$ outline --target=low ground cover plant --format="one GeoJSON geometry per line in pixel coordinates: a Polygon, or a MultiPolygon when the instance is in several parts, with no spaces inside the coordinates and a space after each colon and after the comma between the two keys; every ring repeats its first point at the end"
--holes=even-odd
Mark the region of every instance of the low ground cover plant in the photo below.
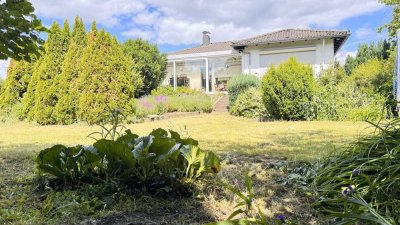
{"type": "Polygon", "coordinates": [[[336,218],[339,224],[345,224],[354,223],[360,221],[370,224],[400,224],[400,153],[399,149],[400,141],[400,118],[387,123],[373,124],[376,128],[376,135],[364,137],[350,145],[346,150],[337,155],[330,156],[323,161],[323,165],[316,175],[312,185],[319,200],[314,204],[320,211],[326,214],[328,218],[336,218]]]}
{"type": "Polygon", "coordinates": [[[118,186],[135,188],[140,187],[153,187],[163,181],[161,187],[165,187],[169,183],[174,183],[178,182],[187,183],[191,183],[207,173],[217,173],[220,169],[220,159],[212,152],[200,149],[196,140],[189,138],[182,138],[177,132],[161,129],[157,129],[146,136],[140,137],[128,130],[123,133],[118,131],[122,127],[118,124],[118,120],[120,112],[114,111],[112,115],[114,123],[109,130],[103,125],[100,139],[95,141],[92,146],[84,146],[80,145],[73,147],[67,147],[62,145],[58,145],[42,150],[37,157],[38,168],[41,174],[51,175],[55,180],[56,183],[68,185],[78,185],[84,183],[88,183],[95,184],[102,183],[106,184],[113,183],[118,186]]]}
{"type": "Polygon", "coordinates": [[[189,88],[190,87],[182,87],[178,86],[174,91],[174,88],[171,86],[159,86],[158,88],[154,89],[151,93],[151,95],[156,96],[161,95],[170,96],[189,95],[197,95],[202,94],[202,92],[198,90],[189,88]]]}
{"type": "Polygon", "coordinates": [[[238,75],[233,77],[229,80],[227,90],[228,88],[229,98],[229,105],[231,105],[235,102],[239,95],[248,89],[252,87],[259,87],[260,85],[260,79],[257,77],[253,75],[241,74],[243,75],[238,75]]]}
{"type": "Polygon", "coordinates": [[[208,95],[203,93],[181,94],[179,92],[171,95],[152,95],[144,97],[138,100],[137,105],[136,115],[138,118],[153,114],[160,115],[164,114],[168,112],[205,112],[210,113],[212,110],[212,98],[208,95]]]}

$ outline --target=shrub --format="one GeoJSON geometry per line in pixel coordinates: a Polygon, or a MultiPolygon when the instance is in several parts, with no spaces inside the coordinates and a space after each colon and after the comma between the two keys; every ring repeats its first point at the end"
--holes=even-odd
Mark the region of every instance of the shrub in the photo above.
{"type": "Polygon", "coordinates": [[[151,114],[162,114],[168,112],[196,112],[198,111],[210,113],[212,110],[212,101],[210,96],[206,94],[190,95],[185,95],[177,95],[165,96],[161,95],[153,96],[149,96],[139,99],[136,112],[136,116],[140,118],[151,114]],[[162,97],[162,102],[160,102],[161,100],[162,97]]]}
{"type": "Polygon", "coordinates": [[[400,119],[396,119],[388,123],[374,124],[377,129],[375,135],[364,137],[350,145],[345,151],[327,158],[323,162],[323,167],[318,172],[313,182],[313,186],[319,200],[315,205],[330,218],[339,218],[338,224],[352,224],[359,221],[363,224],[397,224],[400,220],[400,151],[398,147],[400,144],[400,119]]]}
{"type": "Polygon", "coordinates": [[[382,96],[378,94],[369,92],[364,92],[353,83],[346,81],[337,85],[333,84],[328,84],[318,88],[315,94],[313,102],[313,109],[315,107],[316,119],[321,120],[347,120],[358,121],[363,120],[376,121],[384,117],[385,117],[385,103],[386,99],[382,96]]]}
{"type": "Polygon", "coordinates": [[[266,117],[265,113],[266,111],[262,101],[261,91],[259,89],[255,88],[251,88],[240,94],[236,100],[233,104],[229,109],[230,114],[236,116],[240,116],[250,118],[257,118],[266,117]]]}
{"type": "Polygon", "coordinates": [[[251,87],[259,87],[260,85],[260,80],[258,77],[251,75],[242,74],[237,76],[231,77],[233,78],[228,81],[228,87],[227,87],[229,95],[229,105],[232,105],[236,100],[238,96],[246,90],[251,87]]]}
{"type": "Polygon", "coordinates": [[[349,82],[353,82],[359,87],[365,90],[365,91],[369,91],[382,94],[382,95],[387,96],[391,94],[392,88],[393,72],[394,68],[389,61],[381,61],[377,59],[370,59],[364,63],[357,66],[353,71],[349,78],[349,82]]]}
{"type": "Polygon", "coordinates": [[[275,119],[296,120],[300,120],[309,119],[313,114],[312,101],[316,86],[313,76],[313,71],[311,67],[301,64],[294,58],[290,58],[288,61],[281,64],[276,68],[273,66],[270,67],[267,73],[263,78],[262,83],[262,95],[264,104],[269,114],[275,119]]]}
{"type": "Polygon", "coordinates": [[[160,95],[171,96],[190,95],[198,95],[203,93],[199,91],[194,89],[191,89],[187,87],[177,87],[175,91],[172,86],[161,86],[151,92],[151,95],[155,96],[160,95]]]}
{"type": "Polygon", "coordinates": [[[207,94],[203,94],[201,95],[190,95],[174,96],[170,96],[168,101],[166,102],[167,106],[168,112],[194,112],[198,111],[205,112],[209,113],[212,112],[212,102],[210,96],[206,95],[207,94]]]}

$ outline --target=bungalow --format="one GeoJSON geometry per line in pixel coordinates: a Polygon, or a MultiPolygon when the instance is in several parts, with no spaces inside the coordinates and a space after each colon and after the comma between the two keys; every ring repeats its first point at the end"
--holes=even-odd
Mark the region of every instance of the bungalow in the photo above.
{"type": "Polygon", "coordinates": [[[162,85],[170,85],[175,88],[179,86],[185,86],[207,92],[226,91],[226,84],[229,79],[238,74],[251,74],[261,77],[265,74],[267,70],[272,64],[277,65],[291,57],[295,57],[302,63],[309,64],[313,67],[315,76],[316,76],[334,60],[335,55],[340,49],[350,35],[350,31],[307,30],[301,29],[285,29],[241,40],[211,43],[209,32],[203,31],[203,41],[201,45],[169,54],[168,59],[167,76],[162,85]]]}

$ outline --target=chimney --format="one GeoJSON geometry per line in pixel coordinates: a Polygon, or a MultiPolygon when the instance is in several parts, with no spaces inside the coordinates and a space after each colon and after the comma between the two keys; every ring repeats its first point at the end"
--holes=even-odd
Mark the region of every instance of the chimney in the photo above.
{"type": "Polygon", "coordinates": [[[202,43],[203,45],[207,45],[210,44],[210,35],[209,37],[210,32],[206,31],[201,32],[203,33],[202,43]]]}

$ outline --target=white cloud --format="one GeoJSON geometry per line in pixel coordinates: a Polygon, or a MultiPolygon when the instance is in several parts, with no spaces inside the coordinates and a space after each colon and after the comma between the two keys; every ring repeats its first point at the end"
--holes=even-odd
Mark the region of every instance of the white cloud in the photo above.
{"type": "Polygon", "coordinates": [[[10,60],[4,61],[6,60],[0,60],[0,78],[5,79],[7,71],[7,70],[10,60]]]}
{"type": "Polygon", "coordinates": [[[230,40],[244,38],[282,28],[301,28],[316,27],[328,29],[339,25],[343,20],[379,10],[384,6],[376,0],[336,0],[332,1],[310,0],[283,0],[279,1],[273,0],[256,0],[252,1],[232,0],[217,1],[205,0],[117,0],[113,1],[99,0],[32,0],[39,16],[47,18],[55,18],[59,19],[66,18],[70,19],[79,14],[87,22],[95,18],[99,23],[112,27],[119,26],[122,30],[123,35],[131,37],[147,37],[160,44],[192,44],[201,42],[201,31],[206,30],[211,32],[212,41],[230,40]]]}
{"type": "Polygon", "coordinates": [[[43,17],[53,19],[67,19],[72,22],[75,16],[81,16],[85,22],[90,22],[94,20],[106,26],[115,26],[120,25],[121,21],[120,16],[130,16],[143,10],[144,10],[146,5],[142,1],[120,0],[67,0],[69,1],[61,0],[31,0],[34,6],[37,14],[43,17]]]}
{"type": "Polygon", "coordinates": [[[134,16],[133,20],[136,24],[145,25],[152,25],[158,22],[158,18],[160,17],[160,13],[156,11],[151,12],[147,11],[143,11],[134,16]]]}
{"type": "Polygon", "coordinates": [[[345,63],[345,61],[348,55],[349,56],[355,57],[357,53],[357,51],[345,51],[341,50],[343,51],[338,52],[335,58],[337,59],[335,60],[338,60],[341,65],[344,65],[345,63]]]}
{"type": "Polygon", "coordinates": [[[148,30],[134,28],[127,31],[122,32],[122,35],[133,38],[141,38],[145,40],[149,40],[153,41],[155,37],[155,36],[152,30],[148,30]]]}
{"type": "Polygon", "coordinates": [[[370,36],[376,35],[377,32],[371,29],[372,28],[364,27],[360,27],[362,28],[358,28],[355,32],[355,35],[358,40],[366,39],[372,37],[370,36]]]}

